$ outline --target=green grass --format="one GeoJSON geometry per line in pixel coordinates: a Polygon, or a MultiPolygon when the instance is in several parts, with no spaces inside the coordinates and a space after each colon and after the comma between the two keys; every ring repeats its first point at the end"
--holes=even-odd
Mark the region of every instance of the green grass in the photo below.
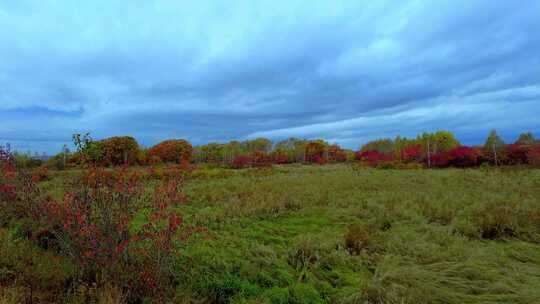
{"type": "MultiPolygon", "coordinates": [[[[344,165],[320,166],[277,166],[271,169],[213,170],[211,174],[198,174],[205,177],[187,181],[185,188],[189,198],[188,203],[177,208],[184,218],[184,228],[202,228],[181,244],[175,268],[177,284],[174,302],[185,303],[540,303],[540,170],[525,169],[507,170],[478,169],[412,170],[389,170],[357,169],[344,165]]],[[[71,175],[63,173],[42,186],[56,196],[62,196],[61,184],[71,175]]],[[[132,224],[135,229],[144,223],[144,216],[138,216],[132,224]]],[[[0,270],[9,268],[0,257],[0,270]]]]}

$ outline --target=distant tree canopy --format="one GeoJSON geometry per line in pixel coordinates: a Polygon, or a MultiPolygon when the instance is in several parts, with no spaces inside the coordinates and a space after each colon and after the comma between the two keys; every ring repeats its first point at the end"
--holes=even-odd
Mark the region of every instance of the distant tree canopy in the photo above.
{"type": "Polygon", "coordinates": [[[139,145],[136,140],[132,137],[128,136],[123,136],[119,137],[112,137],[99,141],[99,144],[102,150],[102,162],[106,165],[112,165],[133,164],[137,162],[137,158],[139,153],[139,145]]]}
{"type": "Polygon", "coordinates": [[[385,154],[388,154],[393,152],[394,148],[394,143],[391,139],[387,138],[383,138],[385,139],[380,139],[371,141],[365,144],[360,148],[360,152],[375,151],[385,154]]]}
{"type": "Polygon", "coordinates": [[[323,140],[318,139],[320,140],[313,140],[309,142],[306,146],[305,151],[305,160],[309,162],[314,162],[318,163],[322,161],[326,160],[327,146],[329,145],[323,140]]]}
{"type": "Polygon", "coordinates": [[[187,141],[183,139],[169,139],[161,142],[148,149],[148,158],[153,161],[169,162],[180,163],[183,161],[189,161],[193,152],[193,148],[191,144],[187,141]]]}
{"type": "Polygon", "coordinates": [[[77,148],[77,157],[83,162],[104,165],[112,165],[131,164],[136,163],[140,150],[139,145],[133,137],[129,136],[120,136],[112,137],[97,141],[93,141],[88,133],[83,135],[77,134],[73,135],[73,139],[74,143],[77,148]]]}
{"type": "Polygon", "coordinates": [[[515,143],[521,145],[531,145],[535,144],[536,141],[533,134],[530,132],[526,132],[528,133],[523,133],[519,135],[519,137],[515,143]]]}
{"type": "MultiPolygon", "coordinates": [[[[482,146],[472,147],[462,146],[453,133],[447,131],[425,132],[413,138],[406,138],[398,136],[394,139],[386,138],[369,141],[356,152],[351,150],[344,149],[337,144],[331,144],[321,139],[305,140],[307,139],[290,138],[279,141],[273,145],[272,141],[266,138],[258,138],[241,141],[231,141],[227,143],[211,143],[194,147],[187,141],[182,139],[172,139],[163,141],[148,149],[141,148],[132,136],[116,136],[97,141],[93,141],[89,134],[74,134],[73,139],[78,151],[75,153],[63,152],[49,159],[47,165],[56,168],[61,168],[74,163],[87,163],[99,165],[141,164],[167,162],[179,163],[189,161],[226,165],[236,168],[248,166],[265,166],[269,164],[308,163],[323,164],[329,162],[333,163],[357,160],[369,165],[387,167],[397,164],[413,167],[416,165],[441,168],[449,166],[460,167],[472,167],[488,161],[496,165],[531,164],[540,165],[540,142],[536,141],[531,132],[521,134],[514,144],[506,145],[493,129],[482,146]]],[[[23,164],[38,158],[27,155],[19,155],[19,162],[23,164]]]]}
{"type": "Polygon", "coordinates": [[[430,153],[445,152],[449,151],[460,146],[460,142],[456,139],[453,133],[448,131],[438,131],[434,133],[423,133],[417,137],[417,141],[427,152],[427,148],[428,144],[430,153]]]}
{"type": "Polygon", "coordinates": [[[496,131],[497,130],[491,130],[488,136],[484,145],[483,150],[484,156],[494,163],[498,164],[506,157],[505,145],[504,141],[500,138],[496,131]]]}
{"type": "Polygon", "coordinates": [[[406,156],[402,154],[406,152],[409,154],[414,151],[421,152],[424,156],[427,152],[428,145],[431,154],[449,151],[460,146],[459,141],[455,138],[454,134],[448,131],[438,131],[434,133],[423,133],[417,136],[416,139],[411,139],[403,138],[398,136],[394,140],[387,138],[370,141],[361,147],[360,152],[376,151],[377,152],[388,155],[392,154],[397,159],[401,159],[406,156]]]}

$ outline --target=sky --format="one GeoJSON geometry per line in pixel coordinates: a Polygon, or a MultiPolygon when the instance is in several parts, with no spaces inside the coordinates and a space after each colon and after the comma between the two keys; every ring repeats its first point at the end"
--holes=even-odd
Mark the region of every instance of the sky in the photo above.
{"type": "Polygon", "coordinates": [[[168,138],[184,138],[195,144],[262,137],[278,140],[290,137],[319,138],[353,149],[372,139],[399,135],[413,137],[424,131],[450,130],[465,144],[483,143],[489,131],[494,128],[507,141],[514,141],[520,132],[529,131],[540,137],[540,1],[467,0],[383,1],[277,1],[171,1],[132,0],[128,1],[0,0],[0,143],[8,142],[17,150],[52,154],[71,141],[72,134],[89,132],[94,139],[130,134],[146,147],[168,138]]]}

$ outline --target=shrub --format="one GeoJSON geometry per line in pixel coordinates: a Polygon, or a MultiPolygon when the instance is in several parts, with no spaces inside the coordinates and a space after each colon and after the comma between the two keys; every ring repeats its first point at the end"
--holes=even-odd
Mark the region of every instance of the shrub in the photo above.
{"type": "Polygon", "coordinates": [[[310,160],[312,162],[319,165],[323,165],[326,164],[327,161],[326,160],[324,157],[318,155],[314,155],[310,160]]]}
{"type": "Polygon", "coordinates": [[[254,151],[251,156],[252,164],[253,166],[262,167],[271,165],[270,158],[265,152],[261,151],[254,151]]]}
{"type": "Polygon", "coordinates": [[[325,161],[326,144],[321,140],[315,140],[317,141],[312,141],[307,144],[305,148],[305,157],[307,162],[320,163],[324,160],[325,161]]]}
{"type": "Polygon", "coordinates": [[[456,220],[455,226],[457,230],[470,237],[490,239],[518,238],[527,241],[532,241],[536,242],[540,241],[539,237],[540,229],[538,225],[540,218],[540,213],[534,202],[530,201],[512,202],[487,202],[477,203],[464,211],[456,220]]]}
{"type": "Polygon", "coordinates": [[[235,157],[231,163],[231,168],[236,169],[241,169],[251,165],[252,161],[251,157],[246,155],[242,155],[235,157]]]}
{"type": "Polygon", "coordinates": [[[442,168],[443,167],[447,167],[449,164],[449,160],[448,153],[446,152],[438,152],[438,153],[431,155],[430,158],[431,166],[434,167],[438,167],[442,168]]]}
{"type": "Polygon", "coordinates": [[[374,150],[369,150],[371,151],[357,152],[356,155],[356,159],[360,161],[366,162],[371,166],[375,166],[382,162],[387,162],[392,161],[392,155],[388,154],[384,154],[378,151],[374,150]]]}
{"type": "Polygon", "coordinates": [[[344,238],[345,243],[345,247],[350,254],[358,254],[363,251],[367,250],[368,251],[373,249],[374,242],[377,232],[376,226],[365,224],[355,224],[348,227],[348,230],[344,238]]]}
{"type": "Polygon", "coordinates": [[[450,166],[461,167],[471,167],[479,165],[479,151],[469,147],[464,146],[460,146],[453,149],[447,152],[446,156],[448,159],[448,163],[450,166]]]}
{"type": "Polygon", "coordinates": [[[173,237],[181,224],[181,220],[172,209],[176,204],[183,203],[186,198],[181,189],[182,178],[169,179],[162,185],[158,184],[152,193],[152,204],[145,207],[148,212],[145,225],[134,231],[130,225],[139,209],[144,192],[144,186],[137,172],[131,172],[124,168],[110,172],[94,167],[73,182],[62,201],[56,202],[49,198],[39,202],[37,212],[31,214],[42,227],[46,227],[54,237],[62,253],[69,257],[77,267],[82,279],[87,282],[110,283],[116,286],[123,286],[131,297],[141,298],[150,295],[162,297],[166,289],[172,282],[170,271],[172,261],[173,237]]]}
{"type": "Polygon", "coordinates": [[[107,165],[123,165],[132,164],[136,163],[139,155],[139,146],[137,142],[133,137],[127,136],[121,137],[111,137],[100,141],[100,143],[103,155],[102,156],[102,164],[107,165]]]}
{"type": "Polygon", "coordinates": [[[528,163],[528,154],[531,150],[531,146],[518,144],[510,144],[505,147],[506,151],[505,152],[507,159],[508,164],[513,165],[520,164],[524,164],[528,163]]]}
{"type": "Polygon", "coordinates": [[[328,147],[328,160],[331,162],[343,162],[347,161],[347,156],[346,152],[337,145],[332,145],[328,147]]]}
{"type": "Polygon", "coordinates": [[[4,204],[8,204],[16,199],[16,191],[15,180],[17,177],[17,171],[16,173],[13,157],[10,151],[0,146],[0,203],[4,204]]]}
{"type": "Polygon", "coordinates": [[[404,148],[401,152],[401,159],[405,162],[420,162],[422,159],[422,146],[420,145],[413,145],[415,146],[411,146],[404,148]]]}
{"type": "Polygon", "coordinates": [[[537,145],[537,146],[533,148],[529,151],[527,153],[527,159],[528,163],[536,167],[540,167],[540,145],[537,145]]]}
{"type": "Polygon", "coordinates": [[[93,168],[73,183],[71,191],[66,194],[62,202],[57,203],[51,200],[43,201],[40,207],[40,212],[36,216],[43,226],[49,228],[55,236],[63,252],[68,256],[72,257],[74,261],[84,272],[89,273],[98,269],[107,269],[116,267],[126,257],[128,244],[133,240],[127,227],[134,213],[134,202],[142,196],[142,187],[137,173],[129,173],[124,169],[113,174],[98,168],[93,168]]]}
{"type": "Polygon", "coordinates": [[[193,152],[193,148],[190,143],[185,140],[181,139],[174,139],[170,140],[166,140],[162,142],[155,145],[148,150],[148,157],[155,160],[158,159],[164,162],[171,162],[180,163],[183,161],[189,161],[193,152]]]}
{"type": "Polygon", "coordinates": [[[276,153],[272,153],[271,158],[272,158],[272,162],[276,164],[287,164],[292,163],[292,161],[288,155],[283,152],[278,152],[276,153]]]}

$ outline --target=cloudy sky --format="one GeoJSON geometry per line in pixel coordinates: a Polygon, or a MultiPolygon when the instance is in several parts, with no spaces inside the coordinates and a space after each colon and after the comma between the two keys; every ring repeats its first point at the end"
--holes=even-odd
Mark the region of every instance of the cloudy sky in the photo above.
{"type": "Polygon", "coordinates": [[[73,133],[91,132],[94,138],[131,134],[146,147],[166,138],[186,138],[196,144],[262,136],[277,140],[288,137],[321,138],[353,148],[375,137],[414,136],[421,131],[451,130],[466,144],[481,143],[490,129],[495,128],[510,142],[522,131],[532,131],[540,137],[540,1],[467,0],[431,1],[231,1],[148,1],[0,0],[0,143],[10,142],[17,149],[53,153],[69,142],[73,133]]]}

